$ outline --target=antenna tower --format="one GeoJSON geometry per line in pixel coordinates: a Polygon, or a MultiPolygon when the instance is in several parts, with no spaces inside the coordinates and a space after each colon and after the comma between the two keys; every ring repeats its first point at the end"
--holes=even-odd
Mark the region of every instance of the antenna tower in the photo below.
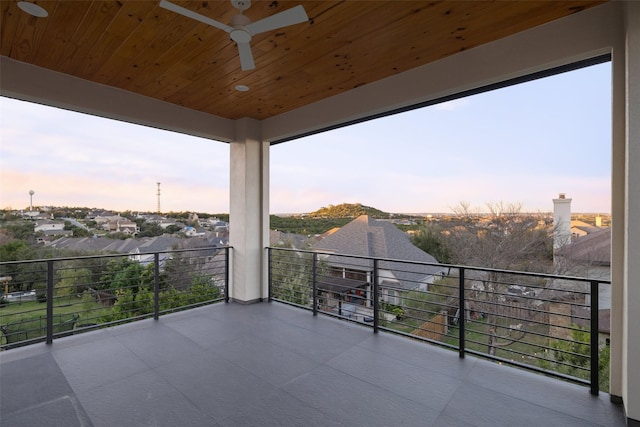
{"type": "Polygon", "coordinates": [[[160,195],[161,195],[160,188],[160,182],[157,182],[157,213],[160,214],[161,212],[160,195]]]}

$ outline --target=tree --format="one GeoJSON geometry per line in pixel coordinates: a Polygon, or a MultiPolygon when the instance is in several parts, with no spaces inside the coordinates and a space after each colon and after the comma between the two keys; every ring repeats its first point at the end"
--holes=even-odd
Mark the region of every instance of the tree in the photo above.
{"type": "Polygon", "coordinates": [[[352,204],[346,203],[336,205],[330,205],[327,207],[323,207],[316,211],[308,214],[309,218],[355,218],[361,215],[368,215],[375,218],[389,218],[390,214],[369,206],[365,206],[359,203],[352,204]]]}
{"type": "Polygon", "coordinates": [[[184,265],[188,265],[188,258],[184,253],[178,252],[173,254],[171,258],[165,261],[163,272],[164,282],[168,288],[173,288],[177,290],[182,290],[189,287],[192,279],[190,273],[184,265]]]}
{"type": "Polygon", "coordinates": [[[114,291],[118,289],[125,289],[127,288],[134,289],[134,294],[140,286],[153,285],[153,271],[148,267],[144,267],[136,261],[132,261],[125,257],[113,259],[108,262],[106,269],[100,278],[100,282],[96,284],[96,289],[109,290],[114,291]]]}
{"type": "Polygon", "coordinates": [[[140,232],[136,235],[139,237],[154,237],[164,235],[165,231],[160,225],[146,221],[142,220],[136,220],[136,222],[140,228],[140,232]]]}
{"type": "Polygon", "coordinates": [[[451,252],[440,228],[431,224],[427,224],[418,229],[418,231],[411,238],[412,243],[420,249],[436,258],[437,261],[441,263],[450,263],[452,256],[451,252]]]}
{"type": "Polygon", "coordinates": [[[589,363],[590,347],[590,331],[586,328],[581,328],[576,325],[572,325],[573,328],[570,332],[571,340],[557,340],[552,343],[554,350],[554,357],[556,361],[565,364],[567,369],[567,373],[575,375],[576,371],[587,369],[589,363]]]}
{"type": "Polygon", "coordinates": [[[35,251],[27,242],[20,240],[13,240],[3,245],[0,245],[0,261],[14,261],[26,259],[31,259],[35,251]]]}
{"type": "MultiPolygon", "coordinates": [[[[10,287],[17,291],[27,291],[32,290],[37,283],[43,284],[46,283],[46,264],[41,261],[36,263],[20,263],[0,266],[0,276],[8,276],[12,277],[10,287]]],[[[0,261],[16,261],[37,259],[39,254],[34,246],[22,240],[14,240],[0,246],[0,261]]]]}
{"type": "Polygon", "coordinates": [[[27,242],[31,242],[35,241],[34,223],[30,221],[16,221],[4,225],[3,229],[15,239],[21,240],[27,242]]]}
{"type": "Polygon", "coordinates": [[[93,233],[92,233],[88,230],[77,226],[72,224],[70,221],[65,221],[64,230],[72,230],[73,234],[73,237],[89,237],[93,236],[93,233]]]}
{"type": "Polygon", "coordinates": [[[498,269],[516,269],[524,271],[536,271],[545,272],[549,270],[552,252],[552,230],[547,224],[546,218],[537,214],[522,213],[520,205],[516,204],[505,205],[501,203],[487,204],[491,213],[483,218],[460,226],[452,227],[445,234],[447,247],[450,248],[452,261],[459,264],[498,269]]]}
{"type": "Polygon", "coordinates": [[[70,268],[65,265],[57,268],[56,275],[56,281],[54,288],[56,297],[72,297],[82,292],[87,283],[90,283],[91,271],[85,268],[75,269],[70,268]]]}
{"type": "MultiPolygon", "coordinates": [[[[445,234],[447,246],[451,251],[451,259],[454,263],[501,270],[512,270],[546,272],[552,267],[552,229],[542,215],[522,213],[520,204],[505,204],[501,202],[487,204],[490,215],[473,217],[469,205],[461,203],[461,208],[464,215],[465,222],[449,229],[445,234]]],[[[513,281],[503,274],[493,271],[484,274],[481,280],[485,290],[475,302],[486,315],[488,353],[494,355],[497,347],[506,347],[523,338],[526,333],[525,329],[516,330],[504,327],[509,320],[505,313],[506,308],[499,300],[513,281]]],[[[525,299],[523,305],[529,301],[525,299]]]]}
{"type": "Polygon", "coordinates": [[[455,214],[464,219],[469,220],[478,213],[473,213],[470,203],[465,201],[461,201],[456,205],[451,207],[451,209],[455,214]]]}
{"type": "MultiPolygon", "coordinates": [[[[553,360],[556,364],[556,371],[580,378],[589,379],[590,375],[590,356],[591,352],[590,341],[591,336],[588,328],[581,328],[574,324],[570,332],[570,340],[560,339],[551,342],[553,360]]],[[[599,389],[605,392],[609,391],[610,348],[608,344],[598,350],[599,389]]],[[[545,360],[541,367],[549,369],[549,361],[545,360]]]]}
{"type": "MultiPolygon", "coordinates": [[[[274,298],[280,299],[301,305],[308,306],[312,300],[313,262],[313,254],[307,252],[285,251],[275,249],[271,251],[271,266],[270,275],[272,294],[274,298]]],[[[316,274],[321,276],[321,272],[325,267],[318,262],[316,266],[316,274]]],[[[279,247],[286,247],[291,245],[284,244],[279,247]]]]}
{"type": "Polygon", "coordinates": [[[166,227],[165,232],[169,234],[172,234],[180,232],[182,229],[183,228],[177,225],[170,225],[166,227]]]}

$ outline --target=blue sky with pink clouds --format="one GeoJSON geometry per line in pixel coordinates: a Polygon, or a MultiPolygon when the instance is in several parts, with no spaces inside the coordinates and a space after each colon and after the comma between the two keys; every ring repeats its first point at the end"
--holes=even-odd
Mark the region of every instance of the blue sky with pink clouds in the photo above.
{"type": "MultiPolygon", "coordinates": [[[[360,203],[390,212],[451,212],[451,208],[463,201],[482,211],[489,202],[520,203],[525,211],[552,211],[552,199],[562,192],[572,199],[572,211],[610,213],[611,155],[610,63],[606,63],[539,80],[375,120],[273,146],[271,150],[271,213],[309,212],[329,204],[360,203]]],[[[0,97],[0,208],[24,209],[29,203],[29,190],[34,189],[34,205],[79,206],[155,211],[157,202],[157,182],[161,182],[161,210],[168,211],[229,212],[229,148],[227,144],[37,105],[0,97]]]]}

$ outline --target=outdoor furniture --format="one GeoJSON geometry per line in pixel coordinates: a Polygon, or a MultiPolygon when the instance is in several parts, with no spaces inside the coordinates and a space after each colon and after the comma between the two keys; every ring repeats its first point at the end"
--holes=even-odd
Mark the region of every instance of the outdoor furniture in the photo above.
{"type": "MultiPolygon", "coordinates": [[[[39,316],[38,318],[26,319],[0,326],[0,330],[3,334],[7,344],[14,344],[29,340],[45,337],[47,333],[46,316],[39,316]]],[[[76,313],[71,316],[61,314],[54,316],[53,333],[58,334],[72,331],[80,316],[76,313]]]]}

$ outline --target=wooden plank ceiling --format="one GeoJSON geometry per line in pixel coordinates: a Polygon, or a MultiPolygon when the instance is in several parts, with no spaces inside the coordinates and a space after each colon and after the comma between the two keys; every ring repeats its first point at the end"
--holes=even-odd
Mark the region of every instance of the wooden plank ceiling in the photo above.
{"type": "MultiPolygon", "coordinates": [[[[253,22],[300,4],[305,8],[310,21],[255,36],[250,40],[257,69],[241,72],[236,46],[227,33],[159,7],[156,0],[120,1],[36,1],[50,14],[45,18],[37,18],[22,12],[14,0],[1,0],[1,54],[14,59],[226,118],[235,119],[246,117],[264,119],[492,41],[600,4],[606,0],[538,1],[310,1],[298,0],[254,1],[245,13],[253,22]],[[234,88],[240,84],[248,86],[250,91],[240,92],[234,88]]],[[[174,1],[179,5],[226,24],[237,12],[228,1],[174,1]]]]}

